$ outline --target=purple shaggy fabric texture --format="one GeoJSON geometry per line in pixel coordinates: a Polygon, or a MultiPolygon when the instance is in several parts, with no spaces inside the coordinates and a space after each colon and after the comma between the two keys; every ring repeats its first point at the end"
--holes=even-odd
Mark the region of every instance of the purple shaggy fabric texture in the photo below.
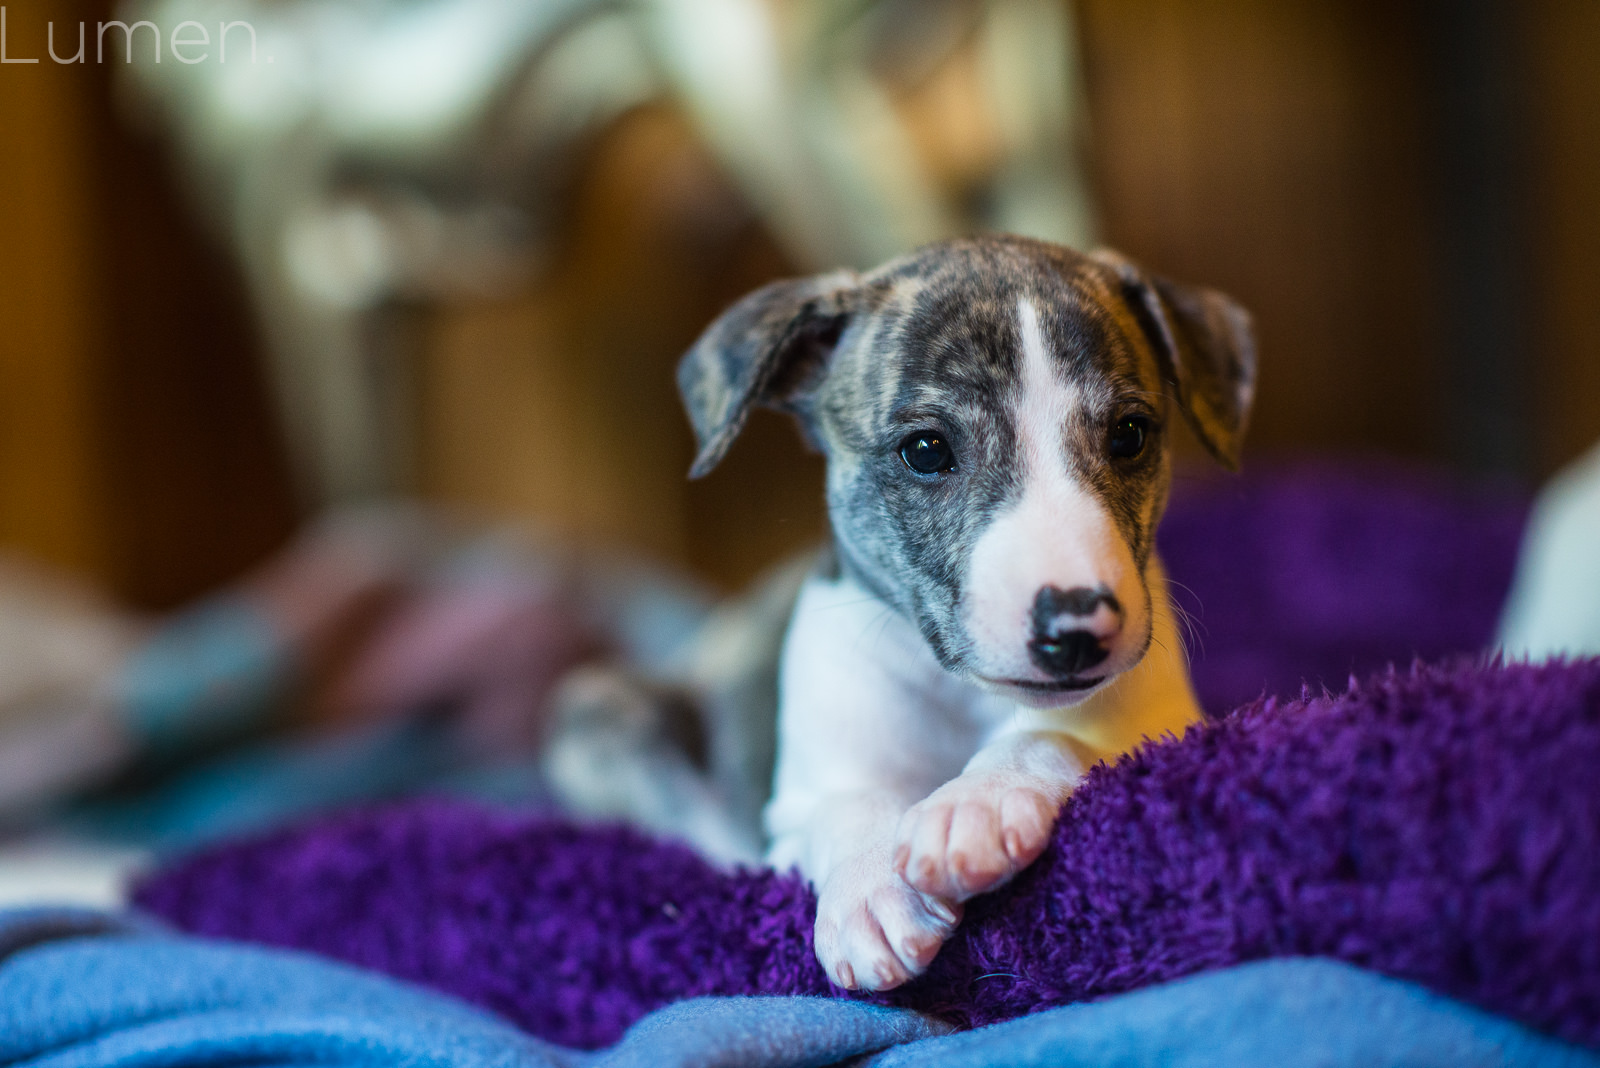
{"type": "MultiPolygon", "coordinates": [[[[1383,677],[1343,697],[1252,704],[1185,738],[1095,772],[1067,806],[1052,850],[1009,889],[970,904],[967,921],[925,978],[887,999],[976,1024],[1266,955],[1329,954],[1428,985],[1575,1040],[1600,1045],[1600,778],[1600,667],[1590,663],[1549,669],[1452,667],[1383,677]]],[[[686,850],[620,829],[589,829],[440,802],[355,814],[197,856],[153,877],[139,895],[143,905],[192,931],[308,948],[457,993],[556,1041],[587,1047],[611,1042],[639,1015],[674,999],[704,994],[827,992],[810,947],[813,898],[799,880],[770,873],[719,874],[686,850]]],[[[1509,579],[1526,507],[1515,496],[1477,493],[1405,470],[1303,464],[1235,479],[1184,481],[1160,536],[1179,602],[1197,618],[1193,675],[1204,706],[1214,715],[1245,701],[1382,670],[1386,664],[1478,650],[1489,640],[1509,579]]]]}
{"type": "MultiPolygon", "coordinates": [[[[966,921],[926,976],[882,1000],[979,1024],[1261,957],[1326,954],[1424,985],[1577,1042],[1600,1047],[1600,660],[1540,667],[1440,666],[1381,675],[1338,697],[1258,701],[1189,734],[1094,771],[1066,805],[1050,851],[1008,888],[970,903],[966,921]]],[[[684,849],[623,830],[595,830],[446,803],[424,803],[347,817],[198,855],[152,878],[138,896],[144,907],[191,931],[303,947],[456,993],[557,1042],[588,1047],[611,1042],[639,1016],[673,999],[705,994],[827,992],[810,947],[814,899],[797,878],[764,871],[722,876],[684,849]]]]}

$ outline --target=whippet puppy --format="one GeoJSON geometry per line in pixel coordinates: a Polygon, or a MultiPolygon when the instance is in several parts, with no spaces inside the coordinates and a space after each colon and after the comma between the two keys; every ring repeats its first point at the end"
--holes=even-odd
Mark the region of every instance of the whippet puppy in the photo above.
{"type": "Polygon", "coordinates": [[[699,442],[693,477],[717,465],[756,404],[791,412],[825,459],[833,561],[803,584],[781,655],[777,767],[765,818],[771,864],[799,867],[819,892],[815,948],[830,978],[841,987],[882,991],[923,972],[960,920],[964,901],[1002,885],[1042,853],[1061,805],[1092,763],[1185,728],[1199,716],[1153,536],[1169,492],[1172,413],[1180,411],[1206,448],[1227,467],[1236,467],[1255,384],[1255,350],[1248,315],[1224,294],[1158,279],[1111,251],[1086,254],[1023,238],[994,236],[932,245],[864,274],[845,271],[767,285],[723,313],[682,360],[677,378],[699,442]]]}

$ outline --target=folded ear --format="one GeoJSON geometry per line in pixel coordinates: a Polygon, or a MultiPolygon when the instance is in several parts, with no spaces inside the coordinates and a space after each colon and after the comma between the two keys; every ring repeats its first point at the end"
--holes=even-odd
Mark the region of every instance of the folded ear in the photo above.
{"type": "Polygon", "coordinates": [[[760,404],[796,412],[820,382],[829,358],[848,322],[859,292],[859,279],[853,272],[843,271],[808,278],[771,283],[745,297],[714,321],[677,365],[678,388],[696,435],[698,452],[689,474],[692,479],[706,475],[722,459],[746,421],[751,407],[760,404]]]}
{"type": "Polygon", "coordinates": [[[1223,466],[1237,470],[1254,394],[1256,375],[1256,347],[1250,316],[1239,304],[1218,291],[1178,284],[1150,274],[1112,250],[1096,250],[1092,258],[1116,270],[1124,296],[1154,350],[1181,410],[1203,444],[1223,466]]]}

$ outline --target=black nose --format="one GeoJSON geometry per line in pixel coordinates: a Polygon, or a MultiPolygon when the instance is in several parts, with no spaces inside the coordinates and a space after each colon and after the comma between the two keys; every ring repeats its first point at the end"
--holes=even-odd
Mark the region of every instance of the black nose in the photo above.
{"type": "Polygon", "coordinates": [[[1106,659],[1108,652],[1094,634],[1085,630],[1073,630],[1047,638],[1037,638],[1029,644],[1030,657],[1035,665],[1046,672],[1058,676],[1070,676],[1079,674],[1097,665],[1106,659]]]}
{"type": "MultiPolygon", "coordinates": [[[[1032,611],[1033,639],[1029,645],[1030,658],[1037,667],[1055,676],[1076,675],[1103,662],[1109,654],[1108,641],[1120,626],[1121,608],[1116,598],[1105,588],[1094,589],[1079,587],[1067,590],[1049,586],[1038,591],[1032,611]],[[1084,627],[1105,607],[1116,619],[1109,634],[1098,634],[1084,627]]],[[[1103,620],[1098,629],[1106,630],[1103,620]]]]}
{"type": "Polygon", "coordinates": [[[1033,628],[1037,635],[1044,636],[1052,634],[1063,616],[1086,618],[1094,615],[1103,604],[1115,615],[1121,616],[1120,604],[1111,591],[1103,586],[1097,589],[1079,587],[1063,590],[1053,586],[1046,586],[1037,593],[1032,611],[1033,628]]]}

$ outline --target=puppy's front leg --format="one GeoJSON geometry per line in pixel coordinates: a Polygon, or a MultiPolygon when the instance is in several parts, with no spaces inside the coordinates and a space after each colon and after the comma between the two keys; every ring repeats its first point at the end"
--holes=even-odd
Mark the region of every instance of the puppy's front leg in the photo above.
{"type": "Polygon", "coordinates": [[[908,806],[903,798],[885,790],[835,794],[818,801],[800,830],[775,842],[773,853],[781,863],[787,857],[810,872],[819,897],[815,934],[817,955],[832,982],[848,989],[884,990],[895,987],[925,970],[961,919],[961,905],[915,891],[894,871],[891,864],[895,827],[908,806]]]}
{"type": "Polygon", "coordinates": [[[979,751],[960,774],[914,806],[900,820],[895,838],[894,869],[911,888],[936,899],[959,903],[1000,886],[1038,858],[1047,843],[1059,809],[1083,775],[1090,756],[1079,742],[1064,733],[1033,729],[1004,735],[979,751]]]}

